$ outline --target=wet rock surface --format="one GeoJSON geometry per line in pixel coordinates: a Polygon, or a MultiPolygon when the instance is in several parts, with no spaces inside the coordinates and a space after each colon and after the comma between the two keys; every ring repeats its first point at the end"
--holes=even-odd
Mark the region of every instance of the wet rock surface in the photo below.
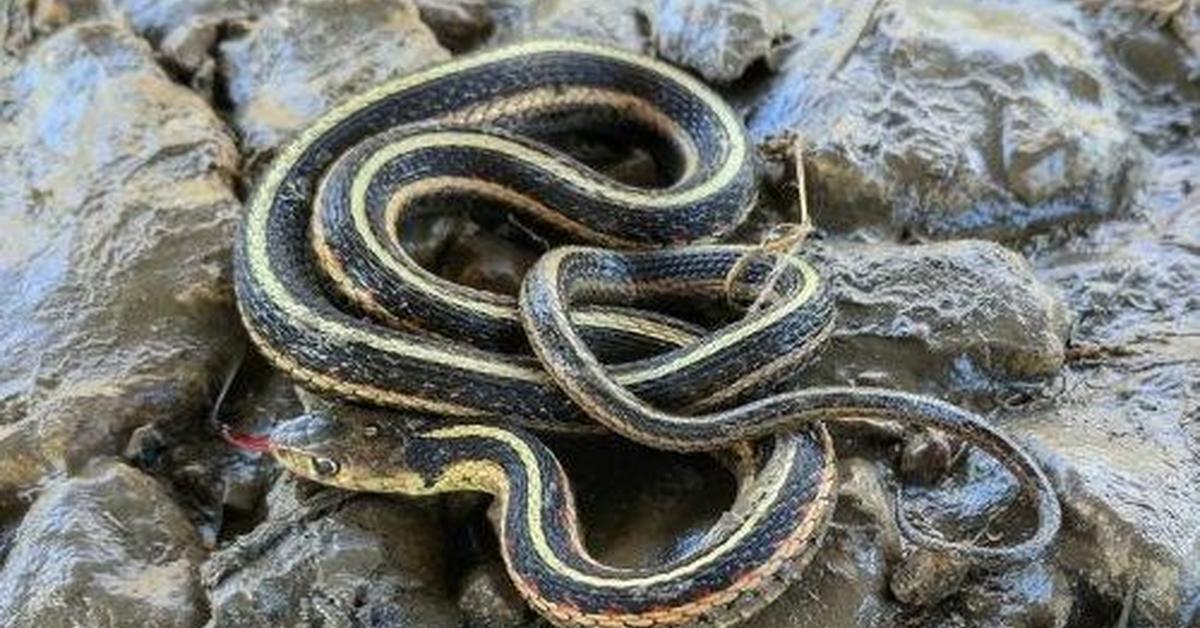
{"type": "Polygon", "coordinates": [[[492,562],[473,568],[462,580],[459,607],[463,614],[467,625],[482,628],[500,628],[522,626],[530,621],[531,612],[513,585],[502,563],[492,562]]]}
{"type": "Polygon", "coordinates": [[[958,240],[953,242],[918,245],[840,243],[823,247],[821,253],[834,282],[839,319],[827,357],[817,369],[822,379],[843,383],[869,384],[875,382],[934,393],[991,394],[999,387],[1038,380],[1057,373],[1062,364],[1069,317],[1058,293],[1041,283],[1024,257],[994,243],[975,240],[958,240]],[[886,356],[906,356],[906,361],[886,356]]]}
{"type": "Polygon", "coordinates": [[[655,49],[664,59],[692,69],[708,81],[725,84],[740,78],[751,64],[761,60],[773,65],[773,47],[775,40],[782,32],[782,26],[774,7],[764,0],[737,0],[724,2],[708,0],[665,0],[659,3],[655,24],[655,49]]]}
{"type": "Polygon", "coordinates": [[[6,625],[55,627],[80,626],[131,627],[146,625],[186,628],[198,625],[205,618],[207,604],[200,586],[199,565],[204,556],[199,539],[184,512],[155,480],[116,460],[97,460],[79,475],[48,490],[33,504],[13,537],[0,572],[0,608],[6,625]]]}
{"type": "Polygon", "coordinates": [[[1068,5],[1023,2],[991,3],[868,0],[846,3],[818,3],[783,17],[798,40],[781,62],[781,69],[747,105],[749,129],[759,138],[794,133],[803,139],[812,176],[817,218],[826,228],[927,234],[945,237],[969,234],[1014,237],[1033,229],[1118,213],[1126,206],[1140,160],[1140,149],[1120,119],[1120,104],[1101,56],[1088,37],[1069,26],[1084,19],[1068,5]],[[1030,22],[1030,10],[1044,17],[1030,22]]]}
{"type": "MultiPolygon", "coordinates": [[[[277,473],[269,459],[230,451],[205,423],[213,416],[253,431],[304,410],[289,382],[245,350],[228,281],[229,256],[242,193],[271,152],[329,107],[380,82],[474,49],[540,36],[589,39],[658,55],[717,85],[741,109],[756,140],[788,134],[801,139],[811,207],[821,234],[804,249],[834,278],[840,325],[811,381],[883,385],[933,393],[978,409],[1029,447],[1051,475],[1064,508],[1065,524],[1053,553],[1025,567],[947,573],[906,545],[894,524],[895,489],[903,485],[908,511],[949,537],[1020,534],[1013,482],[987,459],[935,434],[839,432],[841,489],[834,524],[804,577],[748,626],[1197,626],[1200,619],[1200,179],[1200,6],[1193,2],[1080,3],[881,0],[826,2],[359,0],[15,0],[0,13],[0,168],[0,485],[0,624],[18,626],[541,626],[508,582],[480,496],[414,500],[326,491],[277,473]]],[[[600,560],[625,567],[654,564],[688,552],[734,498],[734,480],[712,458],[657,453],[620,442],[552,442],[577,488],[588,546],[600,560]]],[[[411,232],[417,257],[458,282],[512,293],[535,253],[455,218],[411,232]]],[[[597,166],[634,183],[656,180],[652,160],[607,155],[597,166]]],[[[795,189],[768,196],[767,215],[795,216],[795,189]]]]}
{"type": "Polygon", "coordinates": [[[496,41],[511,42],[531,38],[550,38],[579,39],[607,44],[638,52],[647,52],[651,46],[650,34],[653,11],[651,3],[634,0],[547,0],[539,2],[503,4],[495,13],[497,26],[496,41]]]}
{"type": "Polygon", "coordinates": [[[1195,478],[1200,477],[1200,428],[1200,258],[1190,242],[1200,210],[1200,200],[1189,182],[1197,171],[1197,157],[1161,159],[1145,191],[1146,219],[1109,223],[1064,247],[1041,250],[1035,258],[1045,279],[1060,286],[1079,317],[1068,353],[1069,363],[1049,398],[1033,400],[1030,407],[1016,412],[1031,437],[1051,454],[1043,458],[1057,476],[1067,516],[1076,522],[1065,538],[1059,561],[1081,574],[1094,589],[1126,606],[1135,625],[1186,625],[1194,597],[1200,589],[1200,535],[1195,524],[1200,518],[1195,478]]]}
{"type": "Polygon", "coordinates": [[[220,43],[220,66],[226,82],[234,120],[245,151],[255,153],[277,147],[286,137],[302,128],[342,99],[386,80],[448,58],[449,54],[439,45],[431,30],[421,22],[417,7],[406,0],[359,0],[350,6],[338,1],[300,0],[282,3],[253,23],[245,35],[220,43]]]}
{"type": "Polygon", "coordinates": [[[368,625],[448,627],[460,625],[459,613],[446,587],[448,579],[444,548],[447,541],[439,524],[435,502],[402,501],[391,498],[318,489],[285,476],[278,481],[267,498],[268,517],[251,532],[213,554],[204,566],[203,576],[212,607],[208,627],[284,625],[341,626],[368,625]]]}
{"type": "Polygon", "coordinates": [[[239,158],[224,124],[199,96],[175,84],[154,61],[151,47],[115,22],[72,24],[38,43],[2,77],[5,96],[0,157],[4,173],[0,220],[5,236],[0,246],[0,439],[0,496],[8,499],[99,454],[119,452],[130,432],[143,424],[191,419],[203,410],[214,369],[241,351],[226,271],[239,204],[230,186],[239,158]]]}

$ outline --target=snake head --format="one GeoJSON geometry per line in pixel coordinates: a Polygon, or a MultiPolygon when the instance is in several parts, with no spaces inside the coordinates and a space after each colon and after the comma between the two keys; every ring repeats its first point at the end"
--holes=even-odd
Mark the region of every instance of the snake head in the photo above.
{"type": "Polygon", "coordinates": [[[327,412],[309,412],[281,423],[272,430],[268,438],[270,452],[283,467],[304,478],[324,484],[350,490],[378,492],[415,492],[413,482],[419,479],[407,465],[406,454],[411,435],[404,422],[375,420],[352,416],[342,416],[327,412]]]}

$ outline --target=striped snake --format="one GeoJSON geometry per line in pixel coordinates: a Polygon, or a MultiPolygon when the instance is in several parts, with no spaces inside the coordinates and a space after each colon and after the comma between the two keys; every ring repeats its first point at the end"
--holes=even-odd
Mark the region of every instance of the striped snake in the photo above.
{"type": "Polygon", "coordinates": [[[243,321],[260,353],[306,388],[356,403],[397,409],[396,421],[372,422],[313,412],[281,424],[260,443],[287,469],[310,479],[348,489],[422,495],[451,491],[484,491],[496,497],[492,513],[508,572],[527,601],[554,624],[565,626],[730,625],[771,603],[803,570],[827,529],[837,482],[827,420],[874,418],[941,430],[983,449],[1015,476],[1037,506],[1038,528],[1027,539],[1010,546],[984,546],[947,540],[913,526],[897,506],[900,530],[914,544],[987,565],[1031,559],[1049,544],[1059,524],[1058,503],[1042,471],[1016,444],[970,412],[933,399],[885,389],[811,388],[772,394],[815,355],[831,331],[835,314],[828,281],[799,257],[719,242],[741,223],[756,200],[754,152],[738,117],[719,97],[683,72],[641,56],[580,43],[534,42],[473,55],[385,84],[330,111],[280,152],[257,187],[237,240],[234,282],[243,321]],[[741,485],[731,518],[711,531],[696,552],[654,568],[618,569],[593,560],[583,545],[566,477],[554,457],[531,432],[598,433],[605,428],[649,446],[678,451],[723,450],[741,485]],[[403,247],[406,225],[448,201],[505,211],[575,245],[551,250],[530,269],[517,298],[455,284],[426,270],[403,247]],[[613,137],[637,136],[671,178],[666,185],[644,188],[618,183],[548,145],[563,133],[598,126],[613,137]],[[732,297],[764,305],[713,331],[658,311],[694,309],[732,297]]]}

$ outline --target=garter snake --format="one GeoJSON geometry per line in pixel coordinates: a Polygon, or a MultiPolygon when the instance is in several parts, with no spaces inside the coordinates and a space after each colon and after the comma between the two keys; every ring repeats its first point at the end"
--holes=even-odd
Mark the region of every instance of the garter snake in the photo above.
{"type": "MultiPolygon", "coordinates": [[[[565,231],[581,241],[648,245],[714,239],[738,224],[756,198],[753,159],[739,119],[716,95],[682,72],[635,55],[582,44],[547,42],[510,47],[466,58],[388,83],[332,110],[279,153],[254,193],[235,250],[235,285],[245,326],[264,355],[307,387],[361,402],[462,417],[502,415],[531,428],[573,431],[593,429],[529,354],[509,351],[522,334],[514,298],[456,285],[420,268],[398,243],[396,221],[421,194],[459,195],[505,201],[513,211],[565,231]],[[514,132],[536,134],[545,126],[561,125],[564,110],[578,118],[637,125],[649,134],[670,133],[659,142],[675,156],[677,180],[667,188],[645,189],[621,185],[514,132]],[[488,128],[463,128],[465,122],[488,128]]],[[[635,310],[602,307],[579,313],[577,322],[596,340],[677,349],[655,359],[616,366],[617,379],[656,403],[693,406],[754,376],[759,362],[746,360],[741,343],[688,343],[697,333],[685,323],[635,310]]],[[[809,356],[803,344],[787,344],[802,335],[816,340],[832,326],[828,288],[807,262],[789,257],[790,291],[774,324],[793,331],[772,337],[759,328],[761,362],[775,365],[809,356]]],[[[639,286],[640,296],[649,300],[694,288],[715,292],[745,248],[725,246],[677,258],[681,273],[664,266],[658,280],[639,286]]],[[[746,271],[740,289],[749,294],[771,266],[765,261],[746,271]]]]}
{"type": "Polygon", "coordinates": [[[440,425],[361,424],[315,413],[278,426],[264,445],[288,470],[342,488],[421,495],[454,490],[481,490],[497,496],[495,518],[508,570],[525,598],[554,623],[571,626],[728,625],[772,601],[806,564],[824,532],[836,486],[832,447],[821,421],[870,416],[945,430],[985,449],[1037,495],[1039,530],[1014,547],[984,547],[942,540],[898,518],[907,537],[920,544],[982,561],[1025,560],[1045,547],[1058,524],[1058,505],[1040,468],[1011,441],[972,414],[936,400],[887,390],[821,388],[762,396],[817,353],[834,324],[832,297],[825,278],[800,257],[718,242],[741,222],[755,201],[754,157],[739,119],[720,98],[683,72],[640,56],[586,44],[538,41],[473,55],[385,84],[330,111],[277,155],[253,195],[235,247],[235,283],[242,320],[262,354],[305,387],[355,402],[447,418],[440,425]],[[591,420],[649,446],[678,450],[730,449],[738,454],[740,518],[693,555],[653,570],[617,570],[592,560],[579,538],[569,486],[553,457],[526,429],[566,432],[600,431],[591,420]],[[402,246],[405,220],[421,214],[431,199],[483,199],[574,241],[623,249],[562,248],[545,255],[528,275],[519,299],[453,284],[422,268],[402,246]],[[655,158],[670,170],[672,183],[653,189],[617,183],[539,141],[582,124],[600,124],[649,139],[655,158]],[[667,301],[724,300],[729,294],[764,306],[713,332],[642,308],[667,301]],[[604,365],[594,350],[639,358],[604,365]],[[687,417],[655,408],[685,408],[687,417]]]}

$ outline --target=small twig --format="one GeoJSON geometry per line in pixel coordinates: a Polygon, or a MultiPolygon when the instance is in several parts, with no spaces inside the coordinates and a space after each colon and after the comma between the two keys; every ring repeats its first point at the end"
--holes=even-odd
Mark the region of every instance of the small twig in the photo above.
{"type": "MultiPolygon", "coordinates": [[[[793,159],[800,213],[800,223],[787,222],[776,225],[764,236],[756,249],[743,256],[730,270],[726,275],[725,292],[730,302],[734,302],[734,285],[750,263],[767,253],[783,256],[795,256],[814,229],[808,210],[804,162],[803,158],[803,142],[798,136],[792,136],[789,140],[789,150],[793,159]]],[[[747,308],[747,313],[754,313],[761,309],[774,290],[785,269],[777,257],[774,263],[755,299],[747,308]]]]}
{"type": "Polygon", "coordinates": [[[1115,625],[1114,628],[1128,628],[1130,621],[1134,604],[1136,589],[1136,580],[1130,584],[1124,597],[1121,612],[1115,625]]]}
{"type": "Polygon", "coordinates": [[[217,426],[221,426],[220,415],[221,409],[225,402],[243,366],[247,356],[247,352],[243,346],[243,349],[231,365],[224,376],[216,397],[209,411],[208,420],[210,424],[217,426]]]}

